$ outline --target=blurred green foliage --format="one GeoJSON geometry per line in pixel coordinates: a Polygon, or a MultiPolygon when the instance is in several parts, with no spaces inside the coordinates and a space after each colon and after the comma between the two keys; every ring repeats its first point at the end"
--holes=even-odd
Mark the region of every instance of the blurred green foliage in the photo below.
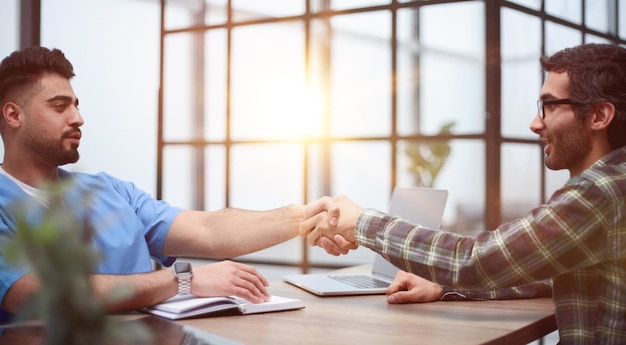
{"type": "MultiPolygon", "coordinates": [[[[432,188],[438,175],[445,164],[448,157],[451,151],[448,141],[434,141],[427,143],[412,143],[407,146],[406,153],[411,158],[411,163],[408,169],[415,177],[416,185],[422,187],[428,187],[432,188]]],[[[455,122],[449,122],[442,126],[438,134],[441,135],[449,135],[455,122]]]]}
{"type": "MultiPolygon", "coordinates": [[[[93,292],[90,277],[99,259],[91,245],[93,229],[87,220],[78,219],[65,205],[63,193],[70,185],[61,185],[48,187],[54,196],[48,208],[44,208],[32,200],[17,206],[17,227],[14,238],[5,245],[4,251],[7,261],[20,265],[26,265],[37,277],[41,287],[23,306],[21,310],[16,316],[15,322],[37,319],[45,326],[46,344],[83,345],[125,344],[150,341],[151,335],[145,327],[137,323],[132,324],[115,320],[107,315],[105,304],[107,300],[129,298],[132,293],[128,287],[119,287],[110,296],[98,297],[93,292]],[[26,216],[35,207],[41,208],[43,212],[40,223],[36,226],[31,225],[26,216]]],[[[89,205],[86,198],[84,205],[89,205]]]]}

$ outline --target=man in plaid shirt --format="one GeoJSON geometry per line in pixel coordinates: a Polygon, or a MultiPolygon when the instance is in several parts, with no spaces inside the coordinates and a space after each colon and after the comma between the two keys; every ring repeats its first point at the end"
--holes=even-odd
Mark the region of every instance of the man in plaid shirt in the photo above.
{"type": "Polygon", "coordinates": [[[301,229],[301,235],[335,255],[343,254],[361,244],[379,253],[400,268],[443,285],[443,289],[416,276],[401,271],[389,291],[389,303],[436,300],[454,291],[467,298],[529,297],[546,291],[546,282],[552,282],[560,342],[566,344],[626,344],[626,48],[609,44],[585,44],[542,58],[541,65],[548,74],[541,91],[537,114],[529,126],[544,144],[545,164],[550,170],[569,169],[570,177],[564,186],[555,192],[546,203],[530,211],[525,217],[471,237],[425,228],[371,209],[364,209],[345,197],[324,197],[308,205],[305,214],[310,218],[301,229]],[[426,296],[418,296],[416,285],[426,288],[426,296]]]}

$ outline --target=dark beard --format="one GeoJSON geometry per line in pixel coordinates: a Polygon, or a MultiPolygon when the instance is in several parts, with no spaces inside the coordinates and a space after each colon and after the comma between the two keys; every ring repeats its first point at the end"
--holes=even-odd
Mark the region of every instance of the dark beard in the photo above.
{"type": "Polygon", "coordinates": [[[77,149],[73,148],[71,151],[67,151],[60,154],[57,158],[57,166],[59,166],[63,165],[77,162],[79,159],[79,153],[77,149]]]}
{"type": "Polygon", "coordinates": [[[44,138],[31,138],[26,144],[32,151],[37,153],[39,158],[44,164],[48,164],[58,166],[77,162],[79,158],[78,145],[73,145],[68,149],[63,149],[60,142],[57,141],[55,144],[51,144],[52,140],[47,140],[44,138]]]}
{"type": "Polygon", "coordinates": [[[588,132],[583,123],[577,120],[569,128],[561,129],[561,133],[558,137],[558,147],[553,147],[551,156],[546,158],[546,165],[550,170],[570,169],[576,166],[576,162],[582,162],[589,153],[591,149],[589,145],[590,139],[588,132]]]}

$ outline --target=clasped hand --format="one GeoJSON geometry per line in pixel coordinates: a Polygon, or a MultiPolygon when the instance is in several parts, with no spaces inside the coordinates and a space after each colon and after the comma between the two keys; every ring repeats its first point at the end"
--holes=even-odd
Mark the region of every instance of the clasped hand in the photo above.
{"type": "MultiPolygon", "coordinates": [[[[328,254],[335,255],[346,254],[351,250],[356,249],[358,245],[355,236],[355,228],[358,217],[364,209],[343,195],[336,197],[323,197],[306,205],[304,212],[304,221],[299,230],[301,236],[306,238],[309,244],[322,247],[328,254]]],[[[387,301],[394,304],[403,303],[429,302],[439,300],[443,294],[441,286],[416,275],[400,270],[387,290],[387,301]]]]}
{"type": "Polygon", "coordinates": [[[358,246],[355,237],[355,228],[357,219],[363,210],[360,206],[344,196],[330,197],[326,196],[312,202],[305,207],[304,214],[305,221],[301,224],[299,231],[301,237],[306,238],[309,244],[318,246],[322,248],[328,253],[335,256],[342,254],[346,254],[351,250],[355,250],[358,246]]]}

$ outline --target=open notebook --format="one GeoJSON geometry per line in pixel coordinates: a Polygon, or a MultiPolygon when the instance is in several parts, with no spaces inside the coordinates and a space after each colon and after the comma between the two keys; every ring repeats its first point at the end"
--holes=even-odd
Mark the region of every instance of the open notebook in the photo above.
{"type": "Polygon", "coordinates": [[[142,311],[170,319],[180,319],[201,316],[205,317],[232,314],[244,315],[297,309],[304,308],[304,303],[300,300],[272,295],[270,301],[262,303],[252,303],[242,298],[233,296],[215,297],[196,297],[192,295],[177,295],[156,305],[147,308],[143,308],[142,311]]]}
{"type": "MultiPolygon", "coordinates": [[[[323,296],[346,295],[383,294],[399,269],[387,261],[381,256],[376,253],[371,272],[364,274],[304,274],[286,275],[282,278],[287,282],[317,295],[323,296]]],[[[415,187],[398,187],[393,190],[388,214],[399,216],[411,222],[435,229],[439,229],[448,195],[447,190],[415,187]]]]}

